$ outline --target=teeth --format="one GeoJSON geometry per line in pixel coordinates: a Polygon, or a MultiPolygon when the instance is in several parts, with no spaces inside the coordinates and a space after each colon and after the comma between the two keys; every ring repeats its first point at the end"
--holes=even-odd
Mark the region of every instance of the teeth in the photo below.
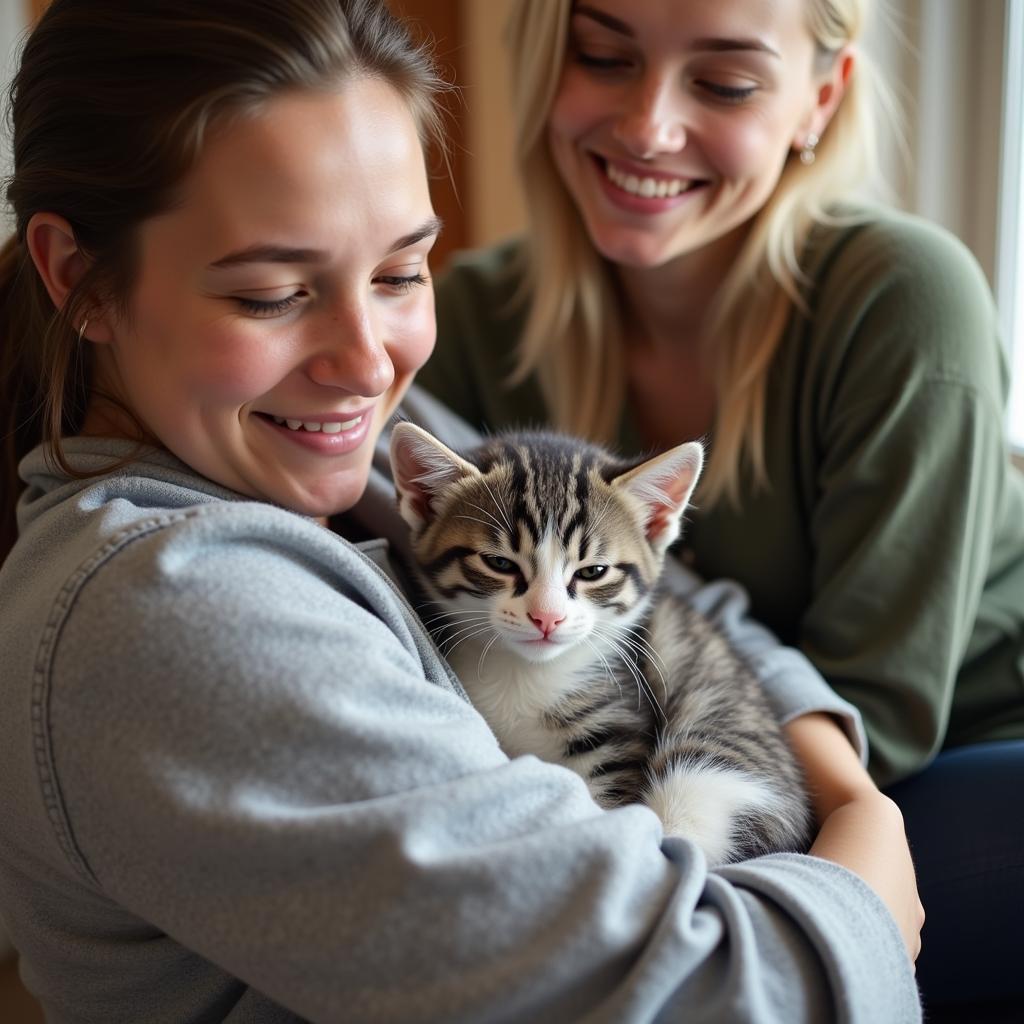
{"type": "Polygon", "coordinates": [[[295,431],[302,429],[308,432],[322,432],[326,434],[333,434],[352,429],[360,423],[363,417],[359,416],[346,421],[332,421],[328,422],[304,421],[293,419],[285,419],[274,415],[273,420],[279,425],[286,425],[290,430],[295,431]]]}
{"type": "Polygon", "coordinates": [[[686,190],[693,182],[682,179],[668,179],[648,177],[641,178],[635,175],[626,173],[606,162],[605,167],[607,177],[617,186],[628,193],[646,198],[657,198],[673,197],[686,190]]]}

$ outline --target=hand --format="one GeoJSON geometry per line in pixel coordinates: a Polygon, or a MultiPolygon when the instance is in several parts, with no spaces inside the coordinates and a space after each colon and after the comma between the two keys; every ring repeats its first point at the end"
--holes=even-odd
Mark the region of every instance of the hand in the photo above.
{"type": "Polygon", "coordinates": [[[899,928],[910,958],[915,961],[921,949],[920,933],[925,918],[901,813],[897,805],[876,788],[841,729],[828,715],[815,712],[794,720],[785,727],[788,739],[803,767],[821,830],[808,852],[839,864],[859,875],[885,903],[899,928]]]}

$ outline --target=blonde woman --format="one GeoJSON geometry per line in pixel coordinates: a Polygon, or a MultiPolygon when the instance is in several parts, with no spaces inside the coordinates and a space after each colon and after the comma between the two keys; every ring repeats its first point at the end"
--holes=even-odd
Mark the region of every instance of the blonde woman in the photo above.
{"type": "Polygon", "coordinates": [[[859,46],[868,0],[578,0],[518,0],[510,27],[519,158],[531,222],[526,240],[458,258],[438,286],[439,348],[419,380],[463,415],[485,429],[542,421],[637,452],[704,436],[711,460],[680,554],[703,575],[734,577],[750,591],[754,614],[810,657],[836,690],[860,708],[868,727],[874,779],[892,789],[905,812],[928,914],[918,975],[932,1001],[1020,996],[1024,989],[1010,962],[1016,920],[1024,913],[1024,834],[1009,812],[1024,777],[1024,482],[1009,462],[1001,415],[1007,385],[991,298],[978,267],[958,242],[932,226],[856,198],[874,167],[876,82],[859,46]]]}

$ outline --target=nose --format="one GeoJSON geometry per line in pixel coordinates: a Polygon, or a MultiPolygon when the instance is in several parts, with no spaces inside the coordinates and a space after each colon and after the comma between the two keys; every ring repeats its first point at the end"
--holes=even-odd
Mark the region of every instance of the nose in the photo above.
{"type": "Polygon", "coordinates": [[[557,627],[566,617],[564,612],[555,610],[549,610],[535,609],[528,612],[528,616],[545,638],[551,635],[557,627]]]}
{"type": "Polygon", "coordinates": [[[378,324],[369,309],[360,302],[334,308],[329,315],[326,324],[317,325],[323,339],[317,345],[317,352],[309,362],[307,372],[313,381],[324,386],[339,388],[360,396],[370,398],[383,394],[395,380],[395,368],[378,324]]]}
{"type": "Polygon", "coordinates": [[[684,125],[681,97],[675,81],[671,76],[651,74],[643,77],[628,95],[626,104],[613,126],[613,136],[632,156],[642,159],[650,159],[660,154],[680,152],[686,142],[686,130],[684,125]]]}

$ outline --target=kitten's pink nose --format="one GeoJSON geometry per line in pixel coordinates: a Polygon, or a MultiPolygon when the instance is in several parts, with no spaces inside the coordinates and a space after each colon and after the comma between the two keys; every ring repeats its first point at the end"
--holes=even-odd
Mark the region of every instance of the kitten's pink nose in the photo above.
{"type": "Polygon", "coordinates": [[[556,611],[538,610],[528,612],[528,617],[542,633],[546,639],[566,617],[564,612],[556,611]]]}

